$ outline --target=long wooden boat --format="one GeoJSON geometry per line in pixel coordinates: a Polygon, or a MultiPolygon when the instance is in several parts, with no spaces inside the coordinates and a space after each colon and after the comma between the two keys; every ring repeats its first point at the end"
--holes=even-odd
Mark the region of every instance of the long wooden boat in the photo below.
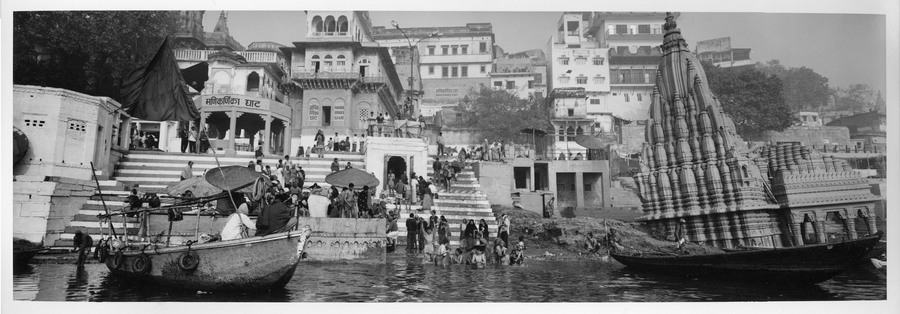
{"type": "Polygon", "coordinates": [[[664,255],[656,253],[641,253],[631,254],[624,252],[617,252],[609,254],[615,259],[630,268],[672,274],[679,274],[691,277],[702,277],[726,280],[742,280],[766,283],[773,282],[792,284],[811,284],[825,281],[855,265],[867,254],[880,239],[882,234],[838,243],[809,245],[774,249],[735,251],[722,253],[695,255],[664,255]]]}
{"type": "Polygon", "coordinates": [[[14,248],[14,252],[13,259],[14,265],[24,265],[28,263],[36,254],[44,250],[43,246],[36,248],[14,248]]]}
{"type": "Polygon", "coordinates": [[[208,291],[232,290],[249,291],[256,291],[283,287],[292,277],[301,258],[308,238],[311,232],[307,227],[301,230],[274,234],[261,237],[253,237],[235,240],[171,247],[146,248],[142,250],[126,250],[108,253],[105,262],[112,274],[140,280],[173,288],[208,291]]]}

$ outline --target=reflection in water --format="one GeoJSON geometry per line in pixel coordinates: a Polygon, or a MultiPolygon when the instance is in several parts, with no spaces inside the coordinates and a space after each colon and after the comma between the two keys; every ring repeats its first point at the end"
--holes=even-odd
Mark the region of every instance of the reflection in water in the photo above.
{"type": "Polygon", "coordinates": [[[424,262],[417,256],[398,253],[390,255],[386,263],[302,263],[293,278],[284,289],[271,291],[207,292],[175,290],[170,287],[152,286],[109,275],[104,264],[89,264],[82,268],[71,265],[44,264],[28,266],[14,270],[14,299],[19,300],[61,301],[142,301],[259,302],[396,302],[479,302],[483,301],[508,302],[589,301],[646,302],[699,301],[849,300],[886,299],[886,276],[869,265],[862,265],[821,284],[804,287],[769,286],[691,279],[675,276],[631,271],[618,263],[529,261],[522,266],[488,265],[483,270],[461,265],[442,266],[424,262]]]}

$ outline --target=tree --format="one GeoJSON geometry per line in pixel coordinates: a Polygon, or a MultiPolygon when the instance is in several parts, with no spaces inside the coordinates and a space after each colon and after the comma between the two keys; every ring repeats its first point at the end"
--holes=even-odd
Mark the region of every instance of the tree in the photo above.
{"type": "Polygon", "coordinates": [[[725,113],[733,119],[739,135],[747,138],[766,131],[782,131],[794,124],[796,119],[790,108],[786,105],[783,93],[783,82],[777,76],[765,74],[757,69],[721,68],[708,63],[703,64],[710,88],[721,104],[725,113]]]}
{"type": "Polygon", "coordinates": [[[458,112],[465,112],[465,118],[461,125],[476,129],[482,136],[491,140],[515,140],[520,137],[520,131],[525,128],[548,129],[550,125],[549,121],[550,113],[544,102],[544,98],[539,96],[526,99],[521,99],[510,93],[500,90],[493,90],[482,85],[479,89],[473,89],[456,108],[458,112]]]}
{"type": "Polygon", "coordinates": [[[851,110],[855,112],[862,112],[869,111],[874,105],[876,101],[876,95],[875,91],[871,86],[864,84],[852,84],[847,89],[837,88],[834,91],[837,109],[844,110],[851,110]]]}
{"type": "Polygon", "coordinates": [[[97,96],[108,96],[120,101],[119,88],[127,74],[149,60],[159,47],[166,35],[173,34],[178,28],[178,14],[172,11],[25,11],[14,13],[13,36],[14,46],[13,83],[64,88],[97,96]]]}
{"type": "Polygon", "coordinates": [[[828,79],[811,69],[806,67],[794,68],[787,68],[781,64],[779,60],[773,59],[764,63],[757,63],[755,68],[766,75],[771,76],[773,75],[781,79],[783,83],[783,91],[786,103],[794,110],[815,110],[826,105],[828,97],[831,93],[828,83],[828,79]]]}

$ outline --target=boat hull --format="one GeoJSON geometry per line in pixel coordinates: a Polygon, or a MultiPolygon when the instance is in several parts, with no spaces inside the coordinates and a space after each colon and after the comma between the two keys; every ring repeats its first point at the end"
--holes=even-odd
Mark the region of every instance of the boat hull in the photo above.
{"type": "Polygon", "coordinates": [[[112,274],[173,288],[208,291],[250,291],[283,287],[292,277],[301,258],[310,230],[301,230],[265,236],[193,245],[190,250],[200,259],[195,270],[185,270],[179,263],[179,258],[189,250],[187,246],[147,249],[143,253],[138,250],[124,252],[117,267],[116,254],[111,252],[105,262],[112,274]],[[143,272],[139,271],[142,253],[150,262],[143,272]]]}
{"type": "Polygon", "coordinates": [[[613,258],[630,268],[693,277],[702,277],[726,280],[740,280],[767,283],[774,282],[793,284],[812,284],[827,280],[856,264],[864,257],[880,239],[880,235],[840,243],[812,245],[765,250],[756,250],[685,256],[631,255],[619,253],[612,253],[613,258]]]}
{"type": "Polygon", "coordinates": [[[32,249],[14,250],[13,259],[14,265],[24,265],[28,263],[36,254],[43,250],[43,248],[36,249],[32,249]]]}

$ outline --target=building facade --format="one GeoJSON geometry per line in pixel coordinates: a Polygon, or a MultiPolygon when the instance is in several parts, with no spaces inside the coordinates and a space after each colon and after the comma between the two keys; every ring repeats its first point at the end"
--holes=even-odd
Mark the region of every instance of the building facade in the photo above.
{"type": "Polygon", "coordinates": [[[504,54],[495,58],[492,70],[489,74],[491,80],[490,85],[493,90],[503,90],[511,93],[522,99],[527,99],[532,96],[543,98],[547,96],[547,64],[544,52],[540,48],[511,54],[504,54]]]}
{"type": "Polygon", "coordinates": [[[695,53],[700,60],[723,68],[736,67],[752,67],[757,63],[750,58],[750,48],[731,48],[731,37],[724,37],[708,40],[698,41],[695,49],[695,53]]]}
{"type": "Polygon", "coordinates": [[[371,22],[367,12],[352,11],[307,12],[308,31],[306,41],[293,43],[293,47],[281,48],[289,65],[288,73],[292,83],[289,105],[293,110],[292,144],[291,153],[295,155],[299,146],[312,147],[317,130],[322,130],[326,136],[343,138],[366,134],[370,129],[370,125],[380,114],[391,125],[392,121],[401,115],[403,88],[387,47],[383,47],[373,40],[371,22]]]}
{"type": "Polygon", "coordinates": [[[432,116],[444,107],[454,107],[472,89],[489,84],[492,65],[494,58],[494,35],[491,23],[469,23],[465,26],[402,28],[407,37],[398,29],[378,26],[373,28],[373,39],[380,45],[389,49],[391,59],[396,65],[400,80],[408,86],[411,82],[409,77],[413,77],[416,84],[408,89],[421,91],[417,113],[426,116],[432,116]],[[415,43],[412,52],[409,48],[410,43],[415,43]]]}

